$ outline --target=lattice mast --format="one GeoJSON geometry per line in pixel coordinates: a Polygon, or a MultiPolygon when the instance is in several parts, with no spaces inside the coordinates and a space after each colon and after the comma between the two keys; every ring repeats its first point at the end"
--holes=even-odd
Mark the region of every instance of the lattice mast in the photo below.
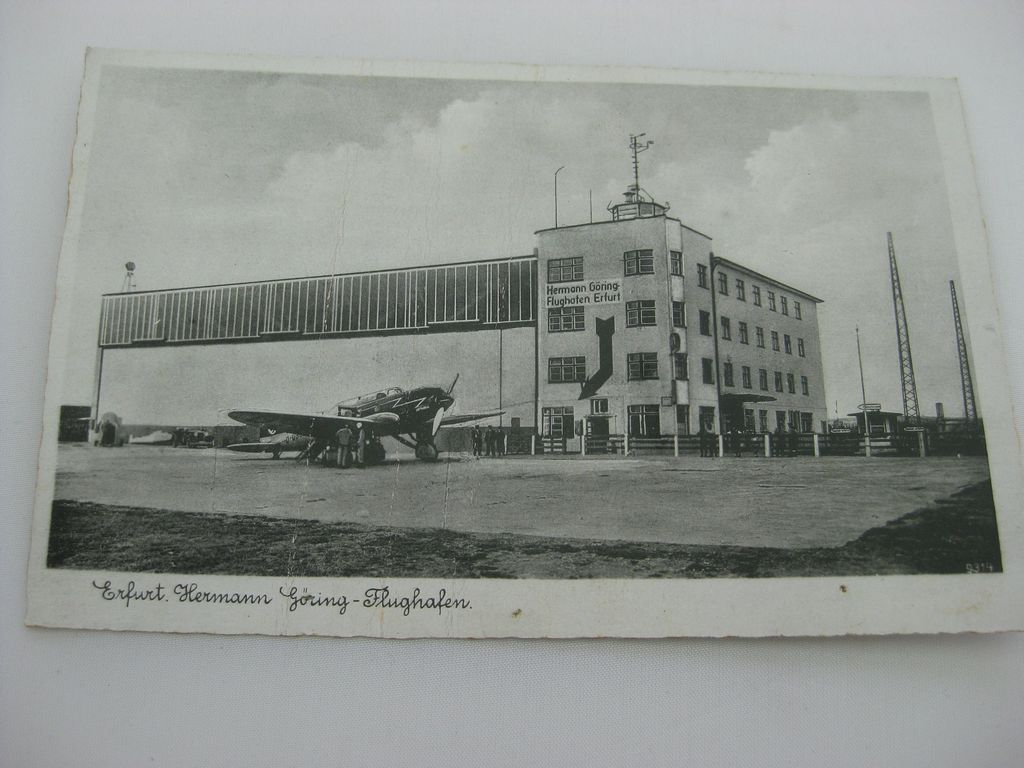
{"type": "Polygon", "coordinates": [[[909,331],[893,241],[891,231],[887,238],[892,290],[900,366],[904,412],[907,422],[915,425],[919,423],[920,416],[915,376],[913,366],[909,331]]]}
{"type": "Polygon", "coordinates": [[[977,422],[977,411],[969,360],[954,281],[950,280],[950,288],[960,370],[965,420],[970,426],[977,422]]]}

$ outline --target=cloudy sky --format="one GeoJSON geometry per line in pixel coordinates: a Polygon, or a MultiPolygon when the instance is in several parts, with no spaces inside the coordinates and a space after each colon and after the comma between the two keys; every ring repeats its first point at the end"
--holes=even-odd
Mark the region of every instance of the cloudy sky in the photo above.
{"type": "Polygon", "coordinates": [[[571,84],[349,77],[218,71],[166,70],[106,66],[101,82],[75,274],[75,331],[69,345],[66,402],[89,402],[100,294],[120,290],[124,261],[135,260],[139,290],[531,254],[536,230],[553,224],[552,177],[559,165],[559,222],[585,223],[592,189],[596,221],[631,181],[628,134],[646,132],[656,145],[641,156],[641,185],[686,224],[713,237],[715,252],[826,299],[819,312],[829,410],[846,414],[860,402],[854,328],[860,325],[869,399],[902,410],[885,234],[893,231],[905,291],[922,413],[930,415],[939,400],[951,416],[963,411],[947,281],[957,277],[948,204],[927,94],[696,86],[571,84]]]}

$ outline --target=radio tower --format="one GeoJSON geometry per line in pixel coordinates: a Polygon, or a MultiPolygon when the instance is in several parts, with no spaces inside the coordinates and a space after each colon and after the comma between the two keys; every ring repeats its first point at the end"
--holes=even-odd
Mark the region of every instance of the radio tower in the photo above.
{"type": "Polygon", "coordinates": [[[908,326],[892,236],[890,231],[887,236],[889,260],[898,346],[905,418],[909,424],[919,425],[920,417],[916,384],[912,360],[911,347],[908,326]]]}
{"type": "Polygon", "coordinates": [[[973,426],[977,420],[977,412],[966,342],[963,331],[962,323],[954,281],[950,280],[950,286],[953,314],[956,336],[963,397],[965,419],[968,426],[973,426]]]}

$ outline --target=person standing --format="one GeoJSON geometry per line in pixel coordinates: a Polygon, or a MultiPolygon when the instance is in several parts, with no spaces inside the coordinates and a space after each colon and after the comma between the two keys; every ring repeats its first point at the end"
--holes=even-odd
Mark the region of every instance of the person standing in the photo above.
{"type": "Polygon", "coordinates": [[[351,463],[350,445],[352,438],[352,430],[346,425],[337,431],[335,437],[338,451],[337,460],[337,466],[340,468],[348,468],[351,463]]]}
{"type": "Polygon", "coordinates": [[[474,457],[480,457],[482,445],[483,436],[481,431],[479,425],[475,425],[472,429],[471,433],[472,447],[474,457]]]}
{"type": "Polygon", "coordinates": [[[360,422],[357,429],[356,441],[357,445],[356,458],[356,466],[361,469],[365,467],[366,449],[368,442],[368,437],[366,428],[364,424],[360,422]]]}
{"type": "Polygon", "coordinates": [[[491,457],[495,456],[494,452],[495,434],[492,426],[488,426],[485,435],[485,440],[486,456],[491,457]]]}

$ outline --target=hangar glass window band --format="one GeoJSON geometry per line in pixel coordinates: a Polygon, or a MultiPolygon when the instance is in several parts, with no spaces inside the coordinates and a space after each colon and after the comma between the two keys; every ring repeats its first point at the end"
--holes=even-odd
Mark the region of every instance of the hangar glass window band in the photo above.
{"type": "Polygon", "coordinates": [[[649,249],[643,249],[641,250],[628,251],[623,254],[624,264],[624,276],[630,276],[645,274],[653,274],[655,271],[653,250],[649,249]]]}
{"type": "Polygon", "coordinates": [[[627,380],[647,380],[658,379],[658,365],[656,352],[627,353],[627,380]]]}
{"type": "Polygon", "coordinates": [[[626,327],[656,326],[655,300],[639,300],[626,303],[626,327]]]}
{"type": "Polygon", "coordinates": [[[226,342],[260,338],[288,338],[312,335],[415,331],[437,324],[470,323],[485,325],[534,322],[536,301],[536,260],[528,258],[435,267],[242,284],[103,296],[101,308],[100,346],[163,342],[226,342]]]}

